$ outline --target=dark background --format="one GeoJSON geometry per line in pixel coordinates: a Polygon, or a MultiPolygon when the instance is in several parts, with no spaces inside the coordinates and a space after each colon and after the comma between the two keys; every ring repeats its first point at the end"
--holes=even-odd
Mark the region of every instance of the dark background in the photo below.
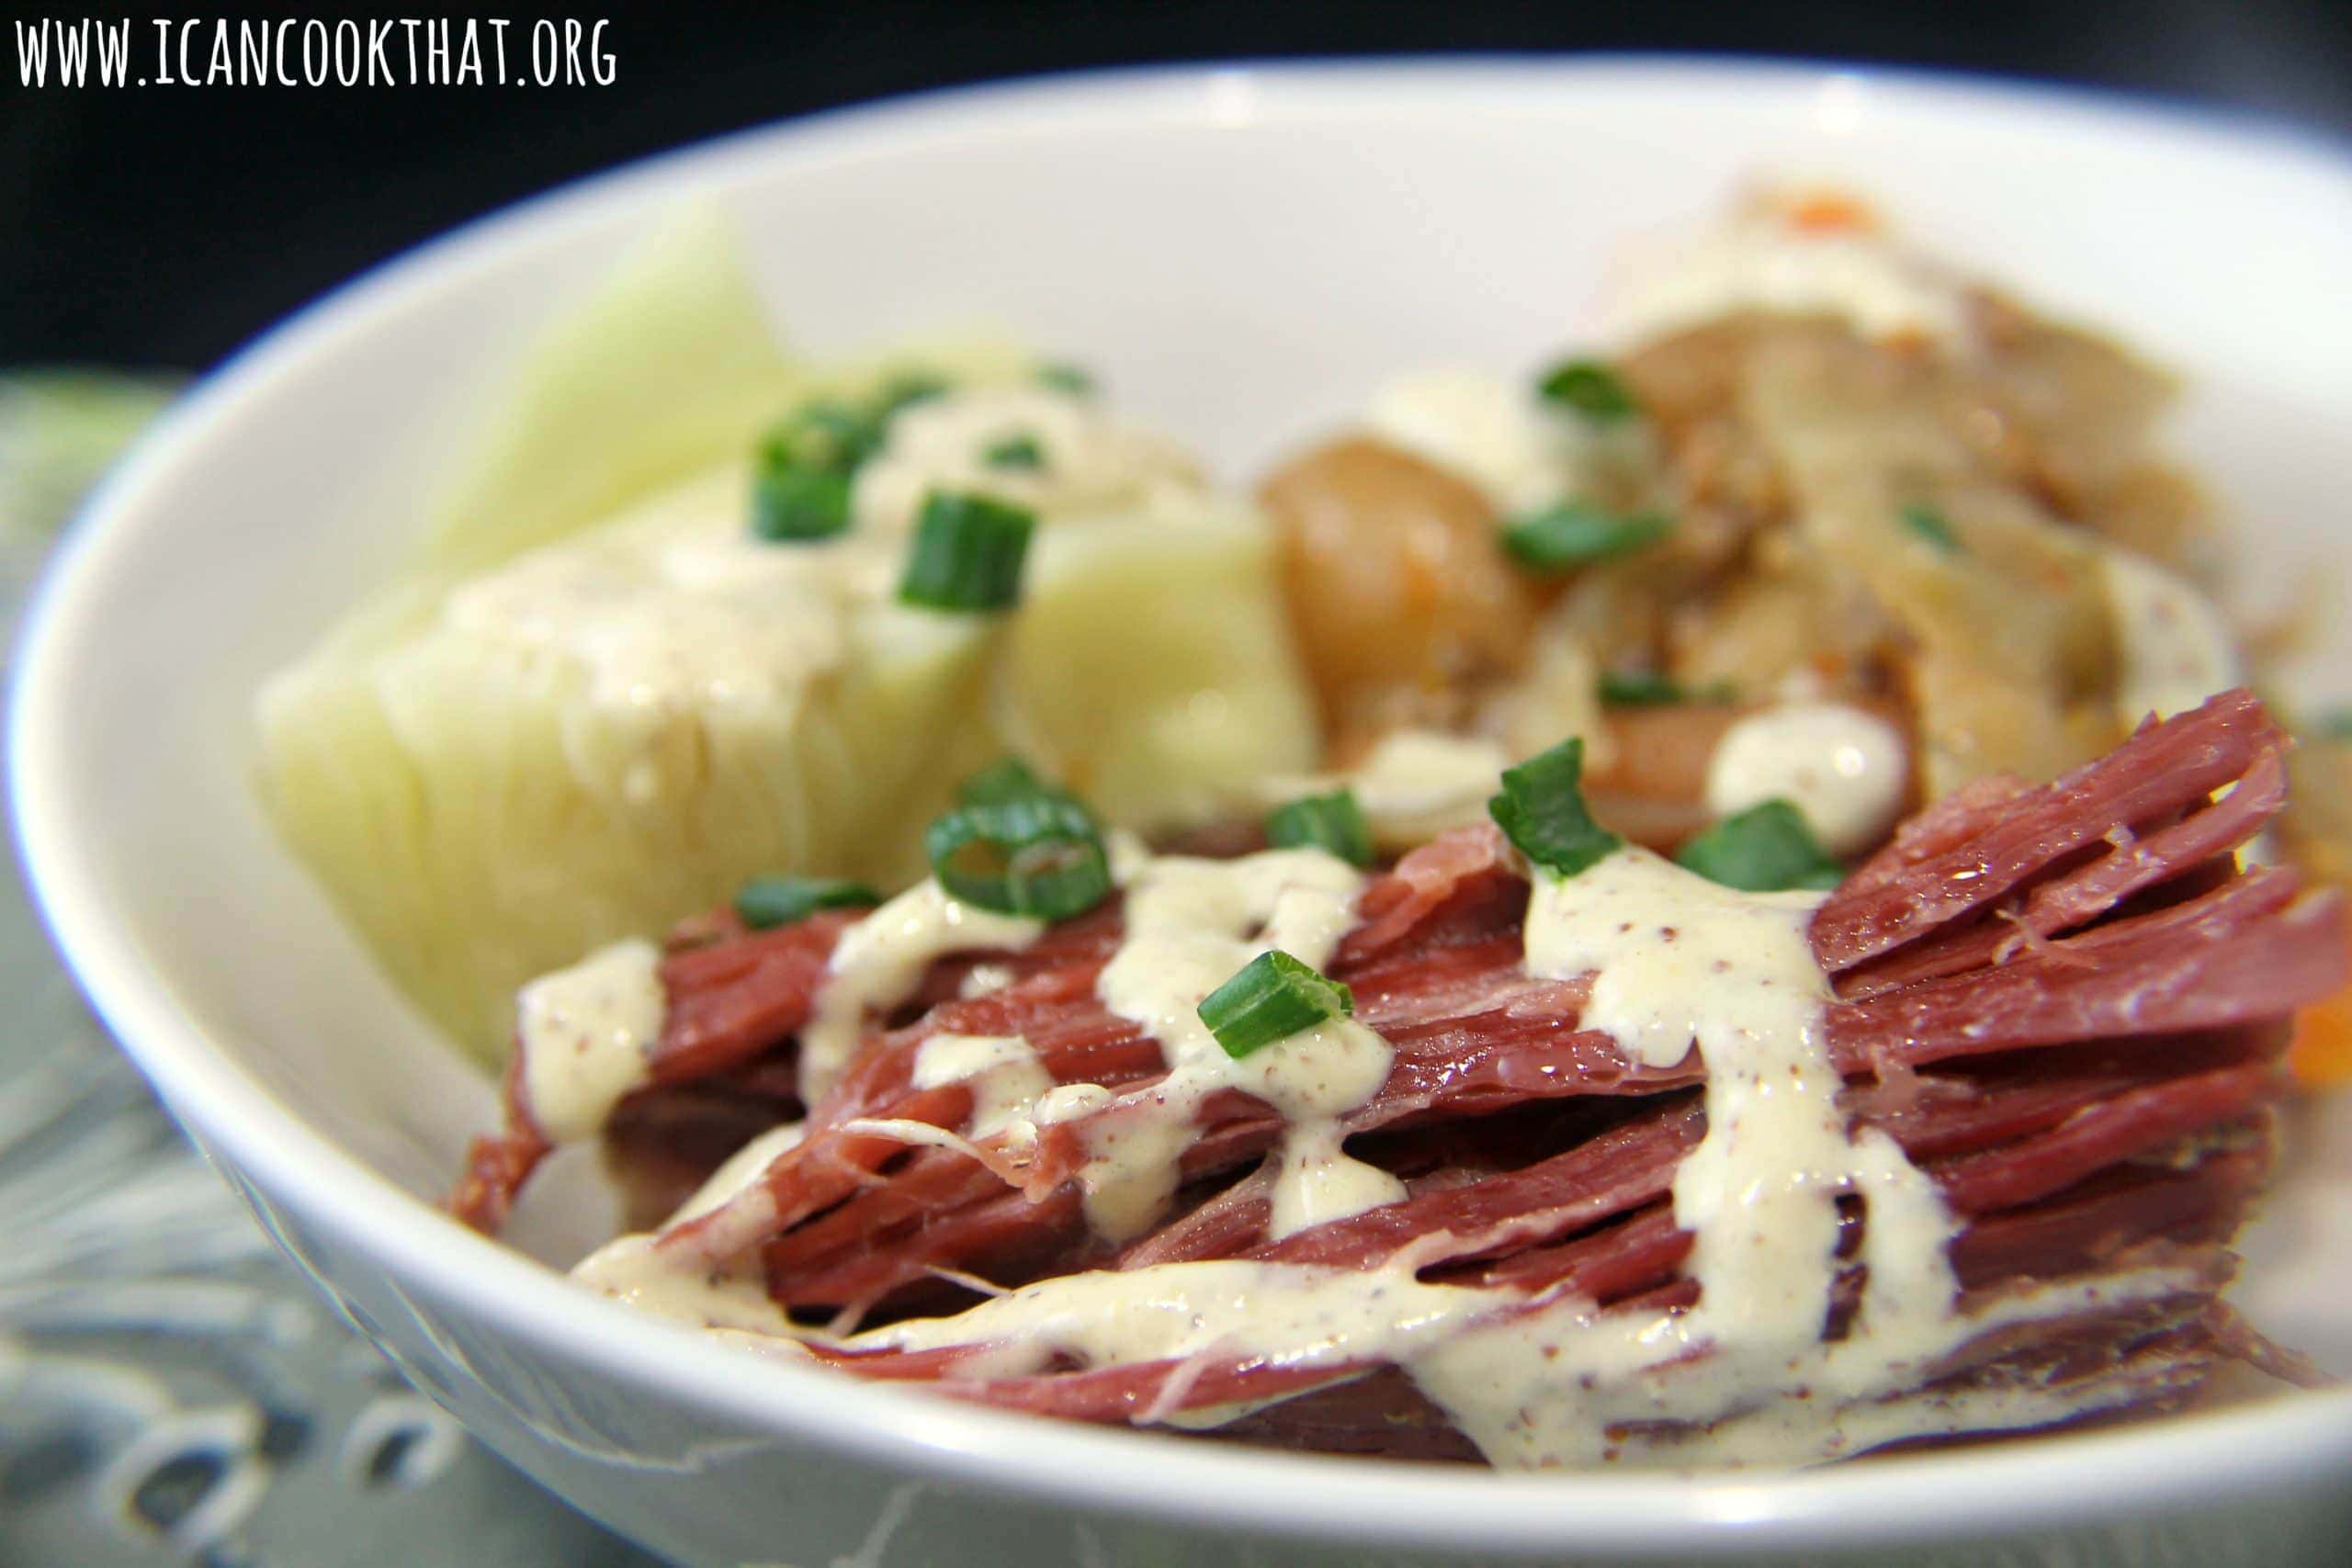
{"type": "MultiPolygon", "coordinates": [[[[1889,0],[1820,0],[1792,5],[1461,1],[1205,0],[1156,4],[879,0],[734,7],[579,3],[575,17],[606,17],[620,75],[613,87],[27,89],[17,85],[14,37],[0,31],[0,366],[73,361],[205,367],[290,309],[391,253],[548,184],[666,147],[820,107],[931,85],[1107,63],[1306,54],[1581,49],[1729,51],[2002,72],[2146,91],[2296,118],[2343,136],[2352,132],[2352,5],[2344,0],[2157,0],[2136,6],[2041,0],[1906,6],[1889,0]]],[[[253,15],[368,14],[266,0],[253,15]]],[[[10,16],[119,16],[34,3],[10,16]]],[[[465,8],[412,5],[381,14],[469,15],[465,8]]],[[[499,5],[469,13],[521,15],[499,5]]]]}

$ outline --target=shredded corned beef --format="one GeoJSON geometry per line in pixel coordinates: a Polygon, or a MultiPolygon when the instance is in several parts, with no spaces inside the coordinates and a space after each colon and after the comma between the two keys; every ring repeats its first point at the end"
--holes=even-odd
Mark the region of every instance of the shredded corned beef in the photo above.
{"type": "MultiPolygon", "coordinates": [[[[1350,1152],[1401,1178],[1403,1199],[1273,1239],[1265,1158],[1283,1124],[1267,1104],[1228,1089],[1202,1102],[1176,1204],[1148,1235],[1116,1247],[1090,1233],[1074,1178],[1091,1136],[1139,1111],[1166,1067],[1156,1041],[1098,1000],[1095,982],[1121,936],[1116,899],[1022,950],[938,963],[913,1001],[872,1029],[839,1082],[807,1112],[808,1132],[739,1197],[659,1233],[662,1251],[703,1267],[756,1255],[775,1302],[812,1318],[873,1321],[967,1305],[971,1280],[1008,1287],[1077,1270],[1226,1258],[1362,1269],[1403,1258],[1423,1277],[1655,1311],[1697,1299],[1669,1190],[1679,1164],[1706,1133],[1697,1054],[1667,1069],[1629,1063],[1608,1035],[1578,1027],[1584,984],[1530,978],[1521,963],[1527,884],[1498,831],[1485,826],[1445,834],[1370,882],[1329,973],[1352,988],[1358,1016],[1396,1048],[1386,1083],[1343,1119],[1350,1152]],[[1078,1119],[961,1146],[917,1146],[854,1123],[913,1121],[960,1134],[975,1101],[967,1083],[916,1089],[909,1078],[922,1043],[945,1033],[1022,1036],[1055,1083],[1104,1085],[1111,1100],[1078,1119]],[[985,963],[1004,983],[967,997],[965,978],[985,963]]],[[[2135,734],[2110,755],[2046,786],[1983,780],[1922,811],[1819,908],[1809,940],[1836,992],[1824,1021],[1852,1123],[1889,1134],[1962,1223],[1949,1258],[1972,1303],[2046,1281],[2168,1269],[2165,1293],[1989,1330],[1925,1373],[1905,1400],[2028,1382],[2155,1409],[2186,1400],[2224,1359],[2287,1365],[2219,1304],[2233,1262],[2225,1248],[2267,1171],[2288,1015],[2344,984],[2343,908],[2283,868],[2238,869],[2233,859],[2282,805],[2286,736],[2243,691],[2135,734]]],[[[1260,1355],[952,1377],[974,1348],[838,1351],[816,1352],[868,1377],[936,1380],[958,1397],[1091,1421],[1129,1421],[1250,1402],[1229,1437],[1335,1451],[1471,1459],[1476,1452],[1397,1369],[1378,1363],[1282,1364],[1260,1355]]],[[[762,933],[715,915],[681,934],[662,965],[670,1011],[638,1111],[677,1093],[754,1084],[778,1121],[789,1111],[793,1047],[849,915],[831,913],[762,933]]],[[[477,1142],[454,1208],[471,1224],[494,1230],[546,1147],[512,1073],[508,1132],[477,1142]]],[[[1841,1336],[1859,1280],[1846,1279],[1824,1332],[1841,1336]]],[[[1869,1221],[1849,1201],[1849,1243],[1869,1221]]]]}

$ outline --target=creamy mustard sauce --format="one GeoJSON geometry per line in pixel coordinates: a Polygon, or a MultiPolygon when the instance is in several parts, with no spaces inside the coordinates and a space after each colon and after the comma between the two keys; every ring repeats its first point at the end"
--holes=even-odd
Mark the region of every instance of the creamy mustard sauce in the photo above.
{"type": "Polygon", "coordinates": [[[1709,232],[1640,250],[1621,270],[1606,318],[1607,335],[1619,343],[1634,344],[1744,312],[1836,316],[1866,338],[1920,336],[1956,347],[1973,341],[1964,283],[1953,274],[1865,229],[1807,230],[1768,206],[1709,232]]]}
{"type": "Polygon", "coordinates": [[[1674,1190],[1676,1220],[1697,1237],[1690,1270],[1706,1285],[1701,1314],[1737,1322],[1742,1340],[1770,1343],[1773,1356],[1796,1354],[1819,1337],[1838,1226],[1832,1196],[1847,1185],[1854,1151],[1836,1100],[1843,1080],[1828,1058],[1820,1021],[1828,989],[1804,936],[1818,895],[1752,895],[1713,885],[1643,850],[1627,847],[1570,878],[1537,874],[1525,931],[1529,972],[1558,980],[1593,975],[1581,1026],[1606,1032],[1631,1060],[1655,1068],[1676,1066],[1696,1044],[1707,1066],[1708,1134],[1679,1167],[1674,1190]]]}
{"type": "MultiPolygon", "coordinates": [[[[1629,1059],[1652,1067],[1674,1066],[1695,1046],[1707,1067],[1708,1134],[1679,1168],[1674,1190],[1676,1220],[1697,1237],[1690,1269],[1706,1290],[1699,1314],[1738,1323],[1740,1338],[1792,1352],[1818,1340],[1838,1229],[1834,1197],[1855,1189],[1866,1165],[1876,1185],[1925,1179],[1854,1142],[1837,1101],[1843,1080],[1828,1055],[1822,1019],[1830,990],[1804,935],[1819,894],[1750,894],[1713,884],[1639,848],[1624,847],[1572,878],[1538,874],[1525,926],[1528,969],[1544,978],[1593,977],[1581,1025],[1607,1032],[1629,1059]]],[[[1939,1254],[1952,1227],[1940,1217],[1928,1228],[1939,1254]]]]}
{"type": "MultiPolygon", "coordinates": [[[[1416,1383],[1499,1469],[1589,1468],[1611,1464],[1682,1469],[1781,1468],[1846,1457],[1895,1440],[1962,1432],[2024,1429],[2126,1403],[2134,1395],[2127,1379],[2101,1390],[1993,1387],[1928,1396],[1908,1392],[1909,1377],[1887,1371],[1884,1348],[1847,1340],[1773,1362],[1707,1330],[1702,1314],[1593,1314],[1585,1303],[1564,1298],[1530,1314],[1475,1320],[1435,1340],[1408,1368],[1416,1383]]],[[[2151,1269],[2098,1280],[2033,1286],[1974,1315],[1944,1314],[1914,1342],[1920,1354],[1939,1353],[2011,1324],[2160,1298],[2197,1288],[2188,1273],[2151,1269]]]]}
{"type": "Polygon", "coordinates": [[[716,1210],[754,1184],[773,1162],[802,1141],[806,1132],[804,1122],[787,1122],[755,1136],[720,1165],[665,1223],[673,1225],[716,1210]]]}
{"type": "MultiPolygon", "coordinates": [[[[1673,1181],[1674,1217],[1692,1236],[1699,1303],[1680,1313],[1598,1312],[1589,1302],[1418,1280],[1409,1258],[1372,1271],[1222,1260],[1080,1273],[1042,1280],[947,1316],[916,1319],[841,1337],[794,1326],[761,1291],[756,1268],[708,1269],[632,1236],[607,1246],[575,1270],[582,1281],[644,1308],[728,1333],[780,1336],[874,1350],[971,1347],[956,1377],[1022,1376],[1074,1357],[1090,1366],[1266,1357],[1283,1366],[1398,1365],[1499,1468],[1620,1463],[1689,1467],[1811,1462],[1924,1434],[2038,1426],[2128,1398],[2130,1390],[1998,1389],[1930,1397],[1907,1393],[1939,1360],[1973,1336],[2016,1322],[2177,1292],[2194,1282],[2165,1270],[2027,1289],[1963,1316],[1945,1250],[1957,1227],[1930,1180],[1881,1132],[1849,1130],[1823,1029],[1828,986],[1805,940],[1816,894],[1753,895],[1718,886],[1637,848],[1623,848],[1573,878],[1536,874],[1525,935],[1528,971],[1544,978],[1591,977],[1583,1026],[1606,1032],[1630,1061],[1666,1067],[1702,1053],[1709,1130],[1673,1181]],[[1835,1280],[1840,1195],[1863,1200],[1866,1286],[1846,1338],[1821,1342],[1835,1280]]],[[[1374,1094],[1393,1065],[1391,1047],[1353,1021],[1338,1021],[1233,1061],[1196,1019],[1197,1001],[1260,951],[1277,946],[1320,968],[1351,923],[1362,874],[1319,851],[1276,851],[1229,862],[1145,857],[1130,844],[1114,855],[1126,890],[1127,934],[1097,986],[1106,1007],[1150,1030],[1170,1067],[1166,1081],[1119,1096],[1093,1083],[1051,1088],[1026,1043],[1009,1037],[937,1036],[918,1053],[917,1085],[972,1084],[972,1128],[999,1127],[1013,1139],[1050,1122],[1096,1115],[1080,1179],[1090,1222],[1111,1240],[1137,1235],[1162,1212],[1204,1098],[1228,1086],[1259,1096],[1284,1114],[1271,1231],[1277,1235],[1400,1198],[1396,1181],[1341,1152],[1340,1117],[1374,1094]]],[[[687,1218],[747,1190],[795,1130],[777,1129],[768,1149],[747,1149],[681,1213],[687,1218]]],[[[1245,1414],[1246,1404],[1180,1415],[1182,1371],[1141,1418],[1204,1427],[1245,1414]]],[[[876,1122],[870,1130],[953,1148],[963,1135],[924,1123],[876,1122]]],[[[914,919],[883,928],[936,932],[936,894],[914,919]]],[[[859,1010],[912,979],[857,989],[859,1010]]],[[[755,1212],[732,1231],[749,1249],[762,1235],[755,1212]]],[[[911,965],[936,934],[891,949],[911,965]]]]}
{"type": "Polygon", "coordinates": [[[1096,400],[1038,385],[1005,384],[964,389],[908,406],[891,418],[883,447],[859,469],[853,490],[853,513],[861,531],[897,539],[909,533],[926,495],[934,490],[984,494],[1055,516],[1134,508],[1163,490],[1197,491],[1203,479],[1192,457],[1168,437],[1108,412],[1096,400]],[[1038,457],[1034,466],[990,462],[989,453],[1008,442],[1034,444],[1038,457]]]}
{"type": "Polygon", "coordinates": [[[1004,988],[1014,981],[1015,972],[1007,964],[996,963],[983,963],[972,965],[958,988],[959,997],[969,998],[988,996],[1004,988]]]}
{"type": "Polygon", "coordinates": [[[1827,702],[1795,702],[1766,708],[1734,722],[1710,757],[1705,787],[1706,807],[1719,819],[1778,796],[1795,806],[1825,849],[1837,855],[1853,855],[1883,840],[1899,815],[1909,786],[1907,747],[1901,733],[1889,722],[1859,708],[1827,702]]]}
{"type": "Polygon", "coordinates": [[[2161,717],[2195,708],[2212,695],[2243,682],[2244,673],[2228,625],[2214,604],[2184,578],[2142,555],[2110,545],[2102,551],[2104,585],[2111,606],[2120,665],[2117,698],[2118,717],[2132,727],[2152,714],[2161,717]]]}
{"type": "Polygon", "coordinates": [[[987,1139],[1031,1113],[1043,1097],[1057,1086],[1027,1042],[1019,1036],[980,1036],[944,1034],[933,1037],[919,1046],[910,1079],[913,1089],[927,1089],[959,1083],[968,1086],[974,1103],[966,1126],[967,1136],[975,1141],[987,1139]]]}
{"type": "Polygon", "coordinates": [[[562,1143],[596,1136],[620,1099],[647,1083],[649,1054],[661,1036],[667,1002],[659,970],[661,953],[651,942],[632,939],[603,948],[571,967],[543,976],[522,987],[517,1003],[517,1037],[522,1056],[524,1090],[533,1120],[551,1141],[562,1143]]]}
{"type": "Polygon", "coordinates": [[[846,931],[835,947],[808,1021],[799,1036],[799,1072],[801,1099],[812,1106],[831,1085],[853,1055],[872,1013],[898,1006],[912,995],[932,964],[947,955],[977,950],[1023,948],[1045,930],[1042,919],[1000,914],[949,897],[934,880],[927,879],[880,907],[846,931]]]}
{"type": "Polygon", "coordinates": [[[777,706],[795,701],[804,684],[837,668],[848,653],[848,611],[887,594],[900,546],[882,549],[854,538],[786,548],[759,540],[742,523],[748,472],[731,468],[679,489],[607,529],[532,551],[454,589],[440,613],[451,629],[577,673],[588,700],[602,709],[641,711],[650,718],[717,706],[777,706]]]}
{"type": "Polygon", "coordinates": [[[1028,1120],[1036,1126],[1050,1125],[1080,1119],[1109,1104],[1114,1097],[1114,1092],[1102,1085],[1089,1083],[1073,1083],[1057,1088],[1041,1097],[1028,1120]]]}
{"type": "MultiPolygon", "coordinates": [[[[1458,1344],[1423,1373],[1423,1387],[1442,1404],[1486,1382],[1538,1393],[1495,1427],[1490,1406],[1469,1405],[1464,1427],[1485,1450],[1529,1465],[1600,1460],[1611,1422],[1664,1420],[1704,1426],[1765,1403],[1872,1401],[1898,1391],[1962,1337],[1945,1247],[1957,1230],[1932,1185],[1882,1133],[1850,1134],[1823,1025],[1829,987],[1805,937],[1818,894],[1749,894],[1714,885],[1638,848],[1624,847],[1571,878],[1537,873],[1525,933],[1529,972],[1550,978],[1592,976],[1582,1025],[1607,1032],[1630,1060],[1654,1067],[1675,1066],[1695,1046],[1706,1067],[1707,1134],[1676,1171],[1674,1217],[1695,1239],[1687,1271],[1702,1283],[1696,1308],[1644,1324],[1580,1317],[1556,1355],[1529,1354],[1520,1329],[1507,1341],[1458,1344]],[[1849,1192],[1864,1199],[1869,1285],[1848,1337],[1832,1346],[1820,1339],[1838,1265],[1837,1198],[1849,1192]],[[1702,1348],[1706,1357],[1668,1378],[1634,1374],[1702,1348]]],[[[1832,1421],[1821,1439],[1842,1442],[1832,1421]]]]}
{"type": "Polygon", "coordinates": [[[853,487],[851,528],[834,539],[778,545],[759,538],[744,524],[752,475],[747,464],[726,465],[662,493],[603,527],[536,549],[453,588],[436,614],[448,637],[422,638],[418,657],[482,657],[518,661],[562,697],[560,745],[575,776],[608,785],[625,806],[645,806],[690,783],[704,761],[707,726],[767,722],[787,728],[821,683],[840,674],[877,626],[899,636],[895,598],[913,518],[933,489],[986,493],[1032,509],[1049,519],[1130,510],[1171,494],[1197,495],[1204,481],[1192,459],[1166,436],[1112,416],[1091,400],[1039,387],[1010,385],[968,388],[904,409],[890,420],[883,449],[861,467],[853,487]],[[1035,444],[1037,466],[1008,468],[988,461],[989,450],[1011,438],[1035,444]]]}
{"type": "Polygon", "coordinates": [[[744,524],[751,469],[729,464],[662,493],[604,527],[536,549],[453,589],[438,610],[439,626],[390,656],[387,717],[398,730],[415,724],[420,755],[435,750],[434,714],[408,715],[394,697],[408,685],[398,671],[406,660],[493,667],[545,691],[554,704],[560,754],[572,778],[595,797],[628,810],[701,789],[713,755],[772,731],[780,749],[859,650],[876,645],[913,649],[944,635],[937,621],[895,604],[905,542],[854,535],[790,547],[760,541],[744,524]]]}
{"type": "Polygon", "coordinates": [[[1546,410],[1524,382],[1467,368],[1443,368],[1401,375],[1378,388],[1364,413],[1365,425],[1373,434],[1455,472],[1476,487],[1498,513],[1509,514],[1555,503],[1582,488],[1585,432],[1580,423],[1546,410]]]}
{"type": "MultiPolygon", "coordinates": [[[[1487,800],[1500,789],[1500,774],[1513,760],[1499,740],[1427,730],[1403,729],[1385,734],[1351,772],[1268,780],[1261,793],[1267,806],[1344,788],[1352,791],[1375,844],[1398,852],[1423,843],[1450,829],[1486,821],[1487,800]]],[[[1545,746],[1562,738],[1555,732],[1545,746]]]]}
{"type": "Polygon", "coordinates": [[[593,1252],[570,1271],[575,1280],[647,1314],[710,1329],[739,1331],[783,1339],[801,1338],[803,1332],[768,1295],[762,1273],[753,1261],[733,1267],[707,1269],[686,1267],[658,1248],[653,1235],[631,1235],[619,1237],[593,1252]]]}
{"type": "Polygon", "coordinates": [[[1125,1271],[1099,1270],[1049,1279],[975,1305],[953,1317],[913,1320],[866,1331],[847,1342],[859,1348],[922,1349],[967,1345],[989,1348],[962,1371],[967,1375],[1010,1376],[1042,1371],[1058,1353],[1078,1356],[1095,1365],[1115,1365],[1211,1354],[1277,1357],[1284,1366],[1328,1365],[1362,1357],[1404,1361],[1458,1330],[1472,1316],[1520,1299],[1510,1292],[1420,1283],[1408,1275],[1227,1260],[1164,1264],[1125,1271]]]}
{"type": "Polygon", "coordinates": [[[1197,1017],[1198,1003],[1261,953],[1276,948],[1319,970],[1354,921],[1354,903],[1364,879],[1352,866],[1319,850],[1276,850],[1229,861],[1163,856],[1131,869],[1125,884],[1125,935],[1098,980],[1097,994],[1109,1010],[1143,1027],[1159,1042],[1169,1070],[1163,1080],[1122,1097],[1091,1131],[1088,1160],[1079,1176],[1091,1224],[1106,1238],[1124,1241],[1155,1222],[1179,1182],[1178,1160],[1193,1139],[1200,1103],[1222,1088],[1243,1090],[1275,1107],[1288,1122],[1275,1183],[1275,1214],[1295,1224],[1352,1212],[1402,1196],[1400,1185],[1340,1153],[1336,1119],[1371,1098],[1386,1079],[1394,1052],[1376,1033],[1350,1019],[1335,1020],[1235,1060],[1197,1017]]]}
{"type": "MultiPolygon", "coordinates": [[[[1715,1359],[1667,1364],[1697,1346],[1674,1316],[1595,1313],[1571,1299],[1528,1310],[1525,1297],[1507,1290],[1421,1282],[1408,1269],[1364,1271],[1223,1259],[1058,1276],[992,1298],[949,1316],[919,1318],[845,1336],[792,1324],[748,1270],[682,1271],[634,1235],[605,1246],[572,1271],[575,1280],[643,1311],[713,1330],[863,1351],[971,1348],[950,1375],[964,1379],[1035,1375],[1069,1356],[1094,1367],[1214,1359],[1263,1359],[1284,1368],[1383,1362],[1402,1366],[1500,1469],[1617,1463],[1689,1468],[1771,1466],[1853,1453],[1899,1439],[1942,1433],[2033,1427],[2129,1400],[2128,1382],[2099,1393],[2025,1386],[1889,1399],[1838,1399],[1823,1384],[1803,1396],[1734,1383],[1715,1359]],[[1611,1424],[1648,1420],[1685,1423],[1674,1430],[1611,1435],[1611,1424]]],[[[1952,1341],[2035,1317],[2148,1300],[2196,1288],[2189,1275],[2149,1269],[2104,1280],[2036,1287],[1951,1325],[1952,1341]]],[[[1185,1428],[1214,1427],[1263,1406],[1238,1402],[1167,1417],[1185,1428]]]]}

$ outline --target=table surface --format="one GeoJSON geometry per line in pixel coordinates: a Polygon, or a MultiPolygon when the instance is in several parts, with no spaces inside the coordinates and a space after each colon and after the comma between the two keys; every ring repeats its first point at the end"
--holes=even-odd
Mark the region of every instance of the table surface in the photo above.
{"type": "MultiPolygon", "coordinates": [[[[31,911],[13,860],[0,871],[0,1563],[74,1563],[79,1568],[188,1563],[212,1568],[329,1568],[385,1562],[639,1568],[657,1560],[594,1525],[496,1458],[399,1378],[274,1248],[226,1183],[204,1164],[84,1007],[31,911]]],[[[0,530],[0,647],[12,646],[17,609],[40,549],[23,531],[0,530]]]]}

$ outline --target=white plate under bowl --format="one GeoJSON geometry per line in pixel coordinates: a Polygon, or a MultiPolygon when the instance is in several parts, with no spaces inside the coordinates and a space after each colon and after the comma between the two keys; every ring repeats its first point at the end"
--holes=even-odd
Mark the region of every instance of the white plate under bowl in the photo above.
{"type": "MultiPolygon", "coordinates": [[[[2028,297],[2118,329],[2185,370],[2197,389],[2179,429],[2268,566],[2341,568],[2342,457],[2352,446],[2352,172],[2336,153],[2274,132],[2056,92],[1821,68],[1611,60],[1178,70],[987,88],[824,117],[658,160],[526,205],[403,259],[296,318],[212,378],[94,502],[33,613],[15,692],[12,772],[21,845],[57,939],[96,1005],[180,1117],[341,1306],[479,1434],[595,1516],[690,1562],[1364,1561],[1883,1560],[1976,1545],[2067,1560],[2296,1561],[2341,1526],[2352,1457],[2352,1393],[2331,1392],[2134,1428],[1770,1477],[1518,1475],[1255,1452],[1182,1438],[1038,1423],[766,1360],[633,1315],[442,1218],[429,1204],[492,1098],[392,995],[260,820],[246,790],[249,694],[391,567],[481,381],[565,287],[591,275],[660,204],[695,188],[741,215],[777,311],[812,348],[845,347],[936,321],[989,316],[1102,370],[1124,401],[1192,436],[1237,471],[1340,415],[1383,372],[1436,359],[1523,367],[1574,340],[1608,257],[1627,235],[1708,214],[1744,176],[1789,170],[1842,175],[1880,195],[1925,245],[2018,281],[2028,297]]],[[[2347,1365],[2346,1185],[2278,1199],[2248,1295],[2283,1333],[2347,1365]]],[[[2304,1130],[2344,1145],[2348,1103],[2337,1102],[2304,1130]]]]}

